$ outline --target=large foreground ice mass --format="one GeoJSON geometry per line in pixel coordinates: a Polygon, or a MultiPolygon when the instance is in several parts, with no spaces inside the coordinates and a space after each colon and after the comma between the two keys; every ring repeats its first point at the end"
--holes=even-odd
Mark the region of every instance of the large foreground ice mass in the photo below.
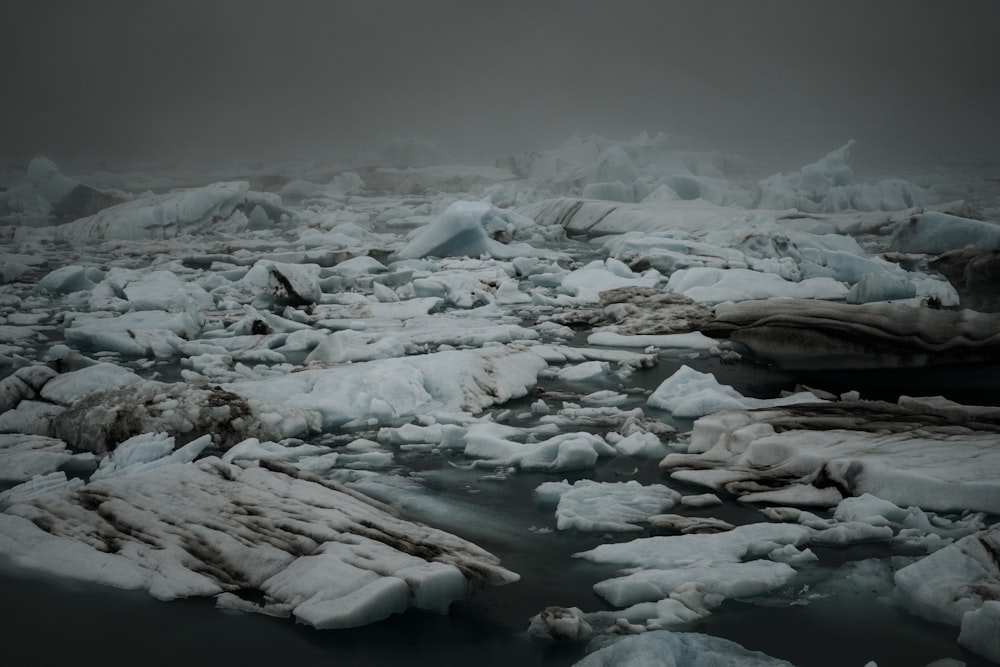
{"type": "Polygon", "coordinates": [[[500,566],[497,559],[474,545],[442,531],[401,519],[393,510],[332,482],[275,462],[258,465],[228,464],[212,457],[195,463],[167,465],[95,481],[66,493],[50,493],[10,507],[0,517],[0,551],[26,567],[123,588],[142,588],[161,600],[192,596],[218,596],[220,605],[291,616],[319,628],[349,627],[369,623],[412,607],[442,611],[472,587],[513,582],[518,577],[500,566]],[[263,592],[263,603],[247,598],[263,592]]]}

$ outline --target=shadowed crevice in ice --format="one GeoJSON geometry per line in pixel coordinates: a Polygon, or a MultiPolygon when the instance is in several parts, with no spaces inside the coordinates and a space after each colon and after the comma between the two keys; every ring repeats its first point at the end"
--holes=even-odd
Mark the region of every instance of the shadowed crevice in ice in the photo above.
{"type": "Polygon", "coordinates": [[[220,605],[287,615],[320,628],[362,625],[412,607],[442,611],[473,588],[514,582],[519,577],[501,567],[495,557],[472,544],[447,533],[403,519],[386,506],[335,483],[278,462],[261,461],[260,465],[228,464],[212,457],[195,463],[169,465],[89,483],[68,493],[51,493],[8,508],[0,517],[0,550],[27,567],[122,588],[142,588],[161,600],[192,596],[220,596],[220,605]],[[263,591],[263,604],[238,599],[242,591],[263,591]]]}
{"type": "Polygon", "coordinates": [[[743,501],[831,506],[848,496],[870,493],[894,503],[941,511],[976,510],[1000,514],[1000,450],[996,445],[1000,432],[1000,409],[964,406],[941,399],[903,399],[897,405],[881,402],[848,402],[798,405],[749,411],[720,412],[695,421],[687,453],[668,454],[659,465],[677,479],[738,495],[743,501]]]}
{"type": "Polygon", "coordinates": [[[995,362],[1000,360],[1000,315],[966,310],[949,311],[884,303],[855,305],[791,299],[723,304],[717,307],[715,319],[702,328],[703,333],[718,338],[727,338],[748,348],[755,356],[785,369],[890,368],[995,362]]]}

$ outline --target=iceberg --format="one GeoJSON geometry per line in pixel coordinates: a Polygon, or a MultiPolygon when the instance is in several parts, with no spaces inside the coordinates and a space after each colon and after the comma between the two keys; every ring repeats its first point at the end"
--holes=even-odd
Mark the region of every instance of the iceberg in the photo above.
{"type": "Polygon", "coordinates": [[[651,407],[668,411],[675,417],[687,419],[696,418],[717,412],[750,408],[761,408],[802,403],[822,402],[820,398],[810,392],[801,392],[774,399],[756,399],[744,396],[730,386],[720,384],[711,373],[701,373],[683,364],[677,371],[659,385],[647,399],[647,404],[651,407]]]}
{"type": "Polygon", "coordinates": [[[395,254],[396,259],[414,259],[428,257],[458,256],[479,257],[483,255],[506,259],[545,254],[525,244],[506,244],[497,239],[511,239],[521,229],[535,225],[533,221],[510,211],[501,210],[487,203],[460,201],[453,204],[435,221],[422,230],[404,247],[395,254]]]}
{"type": "Polygon", "coordinates": [[[894,211],[936,203],[937,198],[930,192],[913,184],[897,179],[886,181],[873,185],[854,183],[854,171],[847,163],[849,152],[854,142],[850,141],[845,145],[831,152],[816,162],[805,166],[796,172],[772,175],[758,184],[754,207],[774,210],[793,209],[809,213],[834,212],[849,210],[876,211],[894,211]]]}
{"type": "Polygon", "coordinates": [[[715,320],[702,327],[702,333],[717,338],[725,338],[746,347],[757,357],[787,369],[918,367],[951,364],[993,363],[1000,359],[1000,315],[966,310],[952,311],[890,303],[849,304],[796,299],[754,301],[719,305],[715,308],[715,320]]]}
{"type": "MultiPolygon", "coordinates": [[[[232,222],[238,208],[247,204],[250,196],[249,183],[242,181],[218,183],[203,187],[163,194],[147,195],[103,209],[93,215],[58,226],[56,237],[71,242],[92,242],[107,239],[132,240],[161,240],[189,234],[202,234],[220,230],[228,222],[232,222]]],[[[246,217],[240,214],[244,221],[236,227],[246,227],[246,217]]]]}
{"type": "Polygon", "coordinates": [[[962,249],[970,245],[982,251],[1000,250],[1000,224],[961,217],[940,212],[932,211],[901,221],[894,226],[889,246],[895,251],[913,253],[942,254],[949,251],[962,249]]]}

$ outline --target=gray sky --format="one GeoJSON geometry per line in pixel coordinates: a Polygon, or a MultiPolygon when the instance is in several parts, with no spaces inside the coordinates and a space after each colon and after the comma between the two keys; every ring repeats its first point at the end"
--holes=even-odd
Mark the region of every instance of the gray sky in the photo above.
{"type": "Polygon", "coordinates": [[[623,138],[644,130],[665,132],[683,143],[734,152],[818,156],[854,137],[856,156],[929,161],[1000,157],[1000,3],[993,0],[703,0],[699,1],[475,0],[169,0],[4,0],[0,5],[0,66],[4,90],[0,104],[0,155],[85,154],[94,157],[229,157],[321,155],[373,147],[394,136],[422,135],[438,140],[457,157],[493,155],[557,145],[575,132],[623,138]]]}

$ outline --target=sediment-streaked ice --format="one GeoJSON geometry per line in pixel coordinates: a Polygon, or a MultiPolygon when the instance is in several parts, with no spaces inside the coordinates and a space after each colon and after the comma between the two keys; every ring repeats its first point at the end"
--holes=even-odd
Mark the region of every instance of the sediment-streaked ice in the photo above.
{"type": "Polygon", "coordinates": [[[763,410],[722,412],[696,420],[687,453],[669,453],[660,464],[675,478],[738,494],[744,501],[789,504],[836,505],[844,495],[871,494],[900,505],[939,511],[976,510],[1000,514],[1000,452],[996,447],[998,430],[996,410],[968,408],[952,403],[942,407],[940,402],[908,399],[897,405],[879,402],[852,402],[794,405],[763,410]]]}
{"type": "MultiPolygon", "coordinates": [[[[228,594],[219,604],[295,617],[318,628],[347,627],[366,624],[412,607],[444,611],[452,600],[463,597],[472,587],[513,582],[519,577],[501,567],[496,558],[472,544],[444,532],[402,519],[387,507],[339,485],[273,461],[266,466],[228,464],[214,457],[194,463],[173,463],[91,482],[63,492],[48,493],[11,506],[0,517],[0,550],[23,566],[123,588],[141,588],[160,599],[228,594]],[[263,602],[233,600],[252,590],[264,592],[263,602]]],[[[152,440],[134,451],[152,447],[152,440]]]]}

